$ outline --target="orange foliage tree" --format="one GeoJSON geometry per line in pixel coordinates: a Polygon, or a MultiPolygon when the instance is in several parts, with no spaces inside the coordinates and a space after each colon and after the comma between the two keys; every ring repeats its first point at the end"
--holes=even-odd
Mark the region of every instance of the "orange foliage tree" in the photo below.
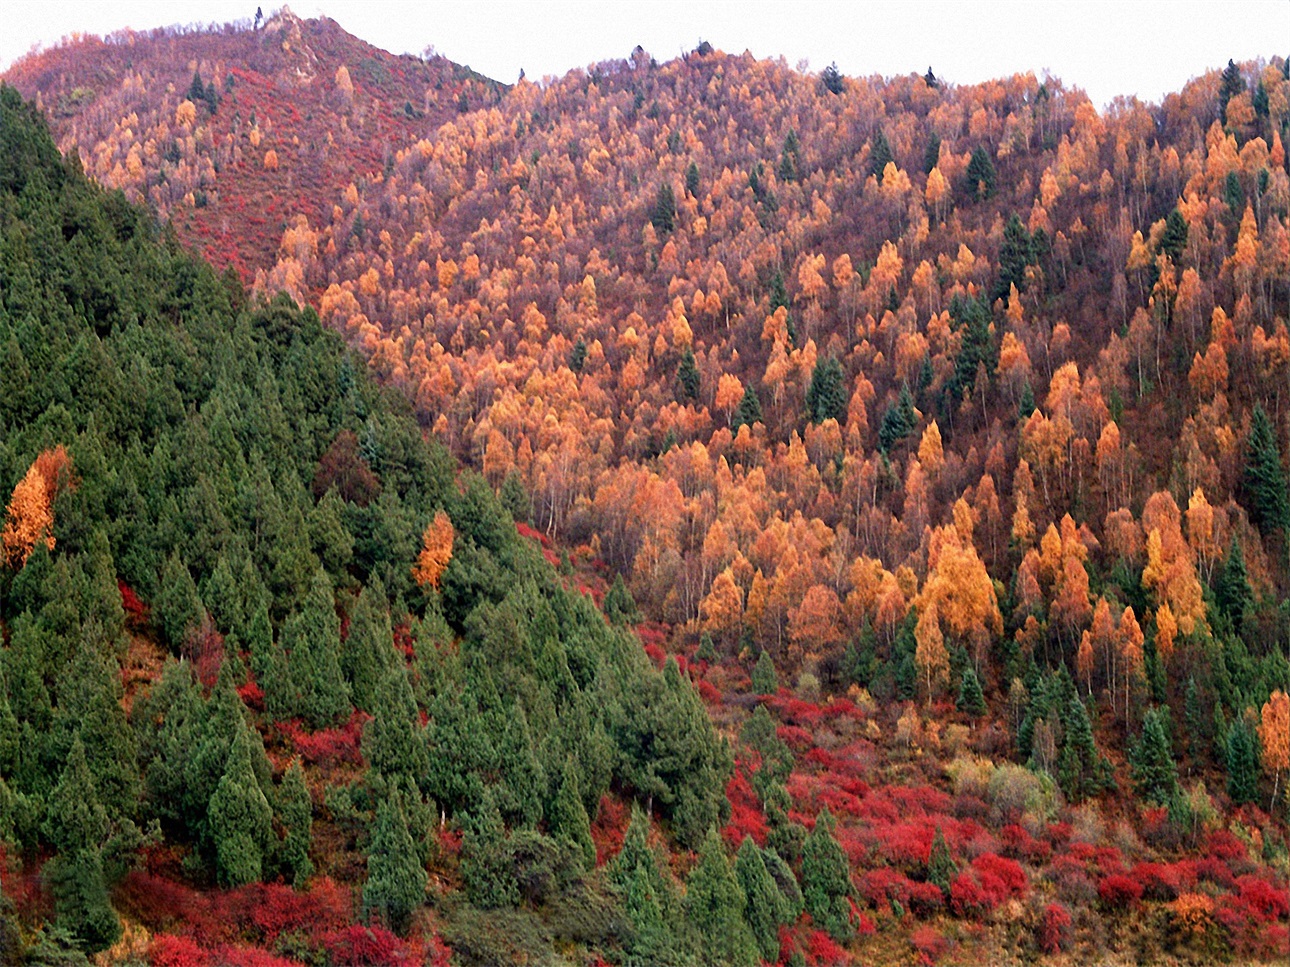
{"type": "Polygon", "coordinates": [[[6,511],[6,518],[0,538],[6,564],[15,569],[21,569],[37,543],[43,542],[50,551],[55,547],[53,505],[60,491],[70,484],[71,476],[71,461],[62,445],[41,453],[15,487],[6,511]]]}
{"type": "Polygon", "coordinates": [[[455,534],[453,526],[447,514],[439,510],[423,532],[423,546],[413,567],[412,572],[414,578],[419,585],[438,589],[443,573],[451,561],[455,534]]]}

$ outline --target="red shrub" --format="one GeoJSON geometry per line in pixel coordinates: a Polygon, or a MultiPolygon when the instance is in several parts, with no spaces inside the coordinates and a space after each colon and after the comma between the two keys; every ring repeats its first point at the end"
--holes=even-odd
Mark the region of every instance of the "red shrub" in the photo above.
{"type": "Polygon", "coordinates": [[[918,957],[919,963],[928,965],[933,964],[949,949],[949,942],[943,935],[932,927],[927,925],[923,925],[916,928],[910,935],[910,941],[918,957]]]}
{"type": "Polygon", "coordinates": [[[121,596],[123,609],[128,617],[147,620],[148,615],[148,608],[138,597],[136,593],[123,581],[118,579],[118,588],[121,596]]]}
{"type": "Polygon", "coordinates": [[[1039,934],[1039,944],[1044,953],[1056,954],[1070,945],[1073,921],[1071,915],[1064,907],[1056,903],[1049,903],[1043,913],[1039,934]]]}
{"type": "Polygon", "coordinates": [[[696,688],[701,698],[705,703],[711,705],[722,703],[722,696],[720,690],[714,685],[706,679],[702,679],[697,683],[696,688]]]}
{"type": "Polygon", "coordinates": [[[665,655],[663,648],[655,644],[649,644],[644,646],[644,651],[653,663],[660,668],[664,665],[665,655]]]}
{"type": "Polygon", "coordinates": [[[1179,875],[1172,867],[1152,862],[1140,862],[1134,866],[1129,875],[1143,886],[1143,897],[1150,900],[1165,901],[1176,899],[1180,891],[1179,875]]]}
{"type": "Polygon", "coordinates": [[[903,906],[908,906],[915,884],[902,873],[890,867],[879,867],[865,872],[859,877],[858,888],[859,894],[875,908],[886,907],[893,901],[897,901],[903,906]]]}
{"type": "Polygon", "coordinates": [[[1238,877],[1237,884],[1240,891],[1240,900],[1265,920],[1275,920],[1290,916],[1290,892],[1284,889],[1278,889],[1266,880],[1252,875],[1238,877]]]}
{"type": "Polygon", "coordinates": [[[244,704],[253,711],[262,712],[264,708],[264,692],[254,680],[250,680],[236,689],[244,704]]]}
{"type": "Polygon", "coordinates": [[[606,794],[602,798],[592,823],[591,833],[596,849],[596,864],[601,866],[621,850],[630,817],[628,806],[621,800],[606,794]]]}
{"type": "Polygon", "coordinates": [[[405,944],[396,936],[383,928],[352,925],[341,930],[333,932],[324,937],[323,943],[333,967],[411,967],[417,960],[405,944]]]}
{"type": "Polygon", "coordinates": [[[1125,874],[1113,874],[1102,879],[1098,885],[1098,895],[1107,906],[1115,908],[1129,906],[1137,903],[1143,895],[1143,886],[1135,879],[1125,874]]]}
{"type": "Polygon", "coordinates": [[[159,934],[153,937],[149,950],[149,962],[152,967],[207,967],[208,956],[191,937],[166,934],[159,934]]]}
{"type": "Polygon", "coordinates": [[[1035,866],[1042,866],[1049,860],[1052,850],[1049,843],[1034,839],[1020,824],[1009,824],[1000,831],[999,839],[1003,853],[1011,858],[1025,861],[1035,866]]]}
{"type": "Polygon", "coordinates": [[[803,753],[814,745],[814,740],[810,732],[804,728],[792,725],[781,725],[777,727],[777,737],[795,752],[803,753]]]}
{"type": "Polygon", "coordinates": [[[940,887],[933,883],[921,882],[912,884],[909,901],[909,905],[912,912],[921,917],[930,917],[940,912],[945,907],[945,897],[940,887]]]}
{"type": "Polygon", "coordinates": [[[920,871],[928,861],[935,833],[935,829],[924,824],[902,823],[886,830],[882,838],[881,850],[891,863],[911,872],[920,871]]]}
{"type": "Polygon", "coordinates": [[[1204,849],[1207,855],[1217,858],[1226,862],[1230,865],[1233,860],[1248,860],[1248,851],[1246,845],[1238,838],[1227,830],[1220,829],[1210,833],[1206,840],[1204,849]]]}
{"type": "Polygon", "coordinates": [[[222,967],[300,967],[298,962],[277,956],[259,948],[225,946],[218,947],[214,954],[215,961],[222,967]]]}
{"type": "Polygon", "coordinates": [[[304,731],[298,719],[278,724],[277,728],[292,744],[295,750],[308,763],[329,767],[344,763],[362,765],[361,737],[364,724],[371,718],[364,712],[356,709],[344,726],[334,729],[325,729],[311,733],[304,731]]]}
{"type": "Polygon", "coordinates": [[[1011,898],[1018,898],[1024,895],[1028,885],[1027,875],[1016,861],[1002,857],[992,853],[985,853],[972,860],[972,867],[978,878],[982,888],[992,900],[992,906],[1011,898]]]}
{"type": "Polygon", "coordinates": [[[808,934],[806,940],[806,948],[804,952],[808,964],[814,967],[839,967],[850,963],[850,958],[846,950],[833,941],[823,930],[811,930],[808,934]]]}
{"type": "Polygon", "coordinates": [[[962,872],[951,883],[951,906],[955,914],[961,917],[970,917],[989,912],[991,908],[986,896],[970,873],[962,872]]]}

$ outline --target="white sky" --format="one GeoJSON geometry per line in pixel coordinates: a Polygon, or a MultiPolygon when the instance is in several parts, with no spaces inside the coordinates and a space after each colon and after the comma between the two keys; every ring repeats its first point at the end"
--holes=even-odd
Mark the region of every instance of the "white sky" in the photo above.
{"type": "MultiPolygon", "coordinates": [[[[702,39],[732,54],[748,50],[759,57],[784,56],[791,66],[805,59],[815,72],[835,60],[843,74],[895,76],[932,67],[937,75],[954,83],[970,83],[1027,70],[1051,72],[1070,86],[1082,87],[1100,108],[1121,93],[1154,102],[1195,76],[1235,60],[1290,54],[1290,0],[1085,0],[1071,3],[1054,0],[923,0],[919,3],[865,0],[654,0],[631,2],[554,0],[296,0],[290,8],[301,17],[328,15],[353,34],[389,51],[419,53],[430,46],[449,58],[504,82],[513,82],[522,67],[532,80],[628,54],[638,43],[661,62],[695,46],[702,39]]],[[[124,27],[143,29],[176,23],[221,22],[253,17],[257,0],[115,0],[109,3],[80,0],[6,0],[0,43],[0,70],[38,44],[48,45],[75,31],[102,35],[124,27]]],[[[274,1],[262,3],[266,14],[279,7],[274,1]]]]}

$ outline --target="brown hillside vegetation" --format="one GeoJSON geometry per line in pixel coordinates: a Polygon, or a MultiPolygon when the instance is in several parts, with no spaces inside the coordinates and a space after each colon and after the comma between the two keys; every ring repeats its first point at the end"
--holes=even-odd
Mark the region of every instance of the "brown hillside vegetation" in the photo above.
{"type": "Polygon", "coordinates": [[[220,268],[231,264],[248,279],[273,258],[284,227],[298,213],[317,221],[326,217],[345,184],[379,171],[398,148],[430,132],[468,106],[494,102],[499,85],[441,57],[396,56],[366,44],[329,19],[301,20],[285,8],[255,29],[249,24],[118,32],[105,38],[77,37],[18,62],[4,78],[45,109],[61,151],[77,150],[86,172],[109,188],[122,188],[132,201],[143,201],[174,225],[180,236],[220,268]]]}

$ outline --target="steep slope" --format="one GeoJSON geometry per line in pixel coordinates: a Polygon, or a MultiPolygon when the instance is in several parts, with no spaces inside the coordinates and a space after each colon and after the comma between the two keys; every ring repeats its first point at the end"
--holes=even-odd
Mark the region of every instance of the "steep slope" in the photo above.
{"type": "Polygon", "coordinates": [[[20,60],[2,78],[45,108],[61,151],[77,150],[87,173],[110,188],[122,188],[132,201],[144,201],[218,267],[232,265],[248,281],[274,257],[285,224],[300,213],[315,221],[327,217],[345,185],[379,172],[397,148],[429,133],[461,110],[493,102],[502,90],[497,84],[441,57],[395,56],[366,44],[329,19],[302,20],[285,8],[260,25],[246,23],[201,29],[169,29],[80,38],[20,60]]]}
{"type": "Polygon", "coordinates": [[[729,813],[722,789],[732,763],[677,664],[654,669],[631,634],[606,623],[589,599],[565,584],[477,475],[460,477],[441,446],[424,440],[401,395],[375,386],[335,334],[285,298],[246,305],[242,287],[155,232],[149,217],[60,159],[37,111],[0,85],[0,483],[9,495],[0,534],[0,835],[6,854],[0,898],[0,958],[5,963],[88,963],[77,954],[111,948],[108,963],[409,963],[437,956],[436,928],[463,933],[493,908],[524,903],[536,958],[549,959],[553,948],[615,950],[622,944],[621,894],[597,865],[590,824],[603,800],[647,802],[674,842],[693,847],[729,813]]]}

